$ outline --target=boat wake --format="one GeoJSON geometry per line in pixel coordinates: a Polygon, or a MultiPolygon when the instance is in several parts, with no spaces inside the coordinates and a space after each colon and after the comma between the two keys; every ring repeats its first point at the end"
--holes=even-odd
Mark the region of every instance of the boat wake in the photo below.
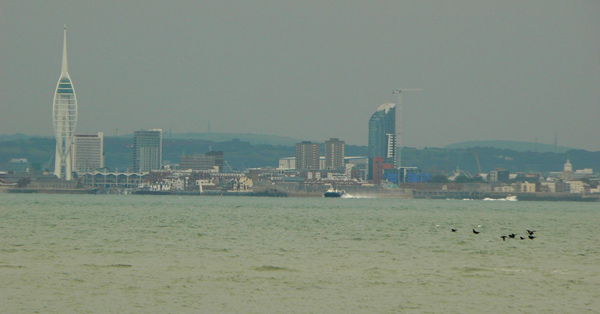
{"type": "Polygon", "coordinates": [[[505,198],[496,199],[490,198],[485,198],[482,200],[487,201],[517,201],[517,196],[510,195],[505,198]]]}
{"type": "Polygon", "coordinates": [[[345,193],[345,194],[340,197],[343,198],[348,198],[359,199],[376,198],[372,196],[360,195],[354,195],[347,193],[345,193]]]}

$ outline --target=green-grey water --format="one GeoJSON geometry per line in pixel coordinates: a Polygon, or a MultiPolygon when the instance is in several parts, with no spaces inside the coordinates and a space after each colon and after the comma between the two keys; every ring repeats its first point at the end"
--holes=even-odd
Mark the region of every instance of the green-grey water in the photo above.
{"type": "Polygon", "coordinates": [[[74,195],[32,195],[0,194],[0,313],[600,313],[600,206],[596,203],[411,200],[401,199],[358,199],[140,196],[74,195]],[[535,240],[519,240],[519,236],[527,237],[526,229],[537,229],[535,240]],[[504,241],[499,236],[515,232],[518,238],[504,241]],[[472,234],[473,227],[482,233],[472,234]]]}

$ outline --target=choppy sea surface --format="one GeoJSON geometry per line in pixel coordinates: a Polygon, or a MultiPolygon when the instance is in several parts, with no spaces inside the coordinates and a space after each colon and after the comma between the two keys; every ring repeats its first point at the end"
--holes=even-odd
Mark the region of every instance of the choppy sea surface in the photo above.
{"type": "Polygon", "coordinates": [[[600,313],[600,205],[596,203],[550,202],[500,202],[444,200],[217,197],[0,194],[0,313],[600,313]],[[504,241],[499,237],[516,232],[516,238],[504,241]],[[536,231],[534,240],[527,239],[527,229],[536,231]]]}

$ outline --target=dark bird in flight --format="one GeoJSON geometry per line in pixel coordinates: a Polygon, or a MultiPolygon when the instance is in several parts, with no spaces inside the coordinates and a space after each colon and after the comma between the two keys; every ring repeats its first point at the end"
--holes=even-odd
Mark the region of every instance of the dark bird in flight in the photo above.
{"type": "Polygon", "coordinates": [[[535,230],[527,230],[527,231],[529,235],[533,235],[535,231],[536,232],[535,230]]]}
{"type": "Polygon", "coordinates": [[[502,241],[505,241],[507,236],[505,235],[504,235],[500,237],[504,240],[502,241]]]}
{"type": "Polygon", "coordinates": [[[479,234],[480,232],[475,230],[474,228],[473,231],[474,234],[479,234]]]}
{"type": "Polygon", "coordinates": [[[451,229],[452,232],[456,232],[458,230],[454,228],[451,229]]]}
{"type": "Polygon", "coordinates": [[[510,236],[508,237],[512,238],[515,238],[516,235],[513,233],[508,235],[510,236]]]}
{"type": "Polygon", "coordinates": [[[520,239],[522,240],[526,239],[524,237],[520,236],[520,239]]]}
{"type": "Polygon", "coordinates": [[[535,237],[536,236],[530,235],[529,234],[529,239],[533,240],[535,237]]]}

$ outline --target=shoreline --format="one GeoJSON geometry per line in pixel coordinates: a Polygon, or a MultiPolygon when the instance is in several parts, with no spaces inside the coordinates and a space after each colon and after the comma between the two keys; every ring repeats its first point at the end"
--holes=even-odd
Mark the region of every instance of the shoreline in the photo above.
{"type": "MultiPolygon", "coordinates": [[[[349,193],[350,197],[344,198],[375,198],[398,199],[430,199],[479,200],[490,199],[497,200],[502,200],[511,195],[516,196],[518,201],[560,201],[583,202],[600,202],[600,194],[544,193],[502,193],[467,191],[440,191],[434,190],[422,191],[401,189],[399,190],[389,190],[389,193],[361,193],[357,191],[353,193],[349,193]]],[[[97,188],[91,189],[43,189],[12,188],[8,189],[0,189],[0,193],[31,194],[29,193],[50,194],[111,194],[116,195],[120,194],[143,195],[149,195],[198,196],[240,196],[263,197],[319,198],[324,198],[323,193],[317,192],[291,191],[272,190],[270,191],[219,191],[213,190],[200,192],[198,191],[150,191],[140,190],[127,193],[111,193],[111,191],[104,191],[97,188]]]]}

